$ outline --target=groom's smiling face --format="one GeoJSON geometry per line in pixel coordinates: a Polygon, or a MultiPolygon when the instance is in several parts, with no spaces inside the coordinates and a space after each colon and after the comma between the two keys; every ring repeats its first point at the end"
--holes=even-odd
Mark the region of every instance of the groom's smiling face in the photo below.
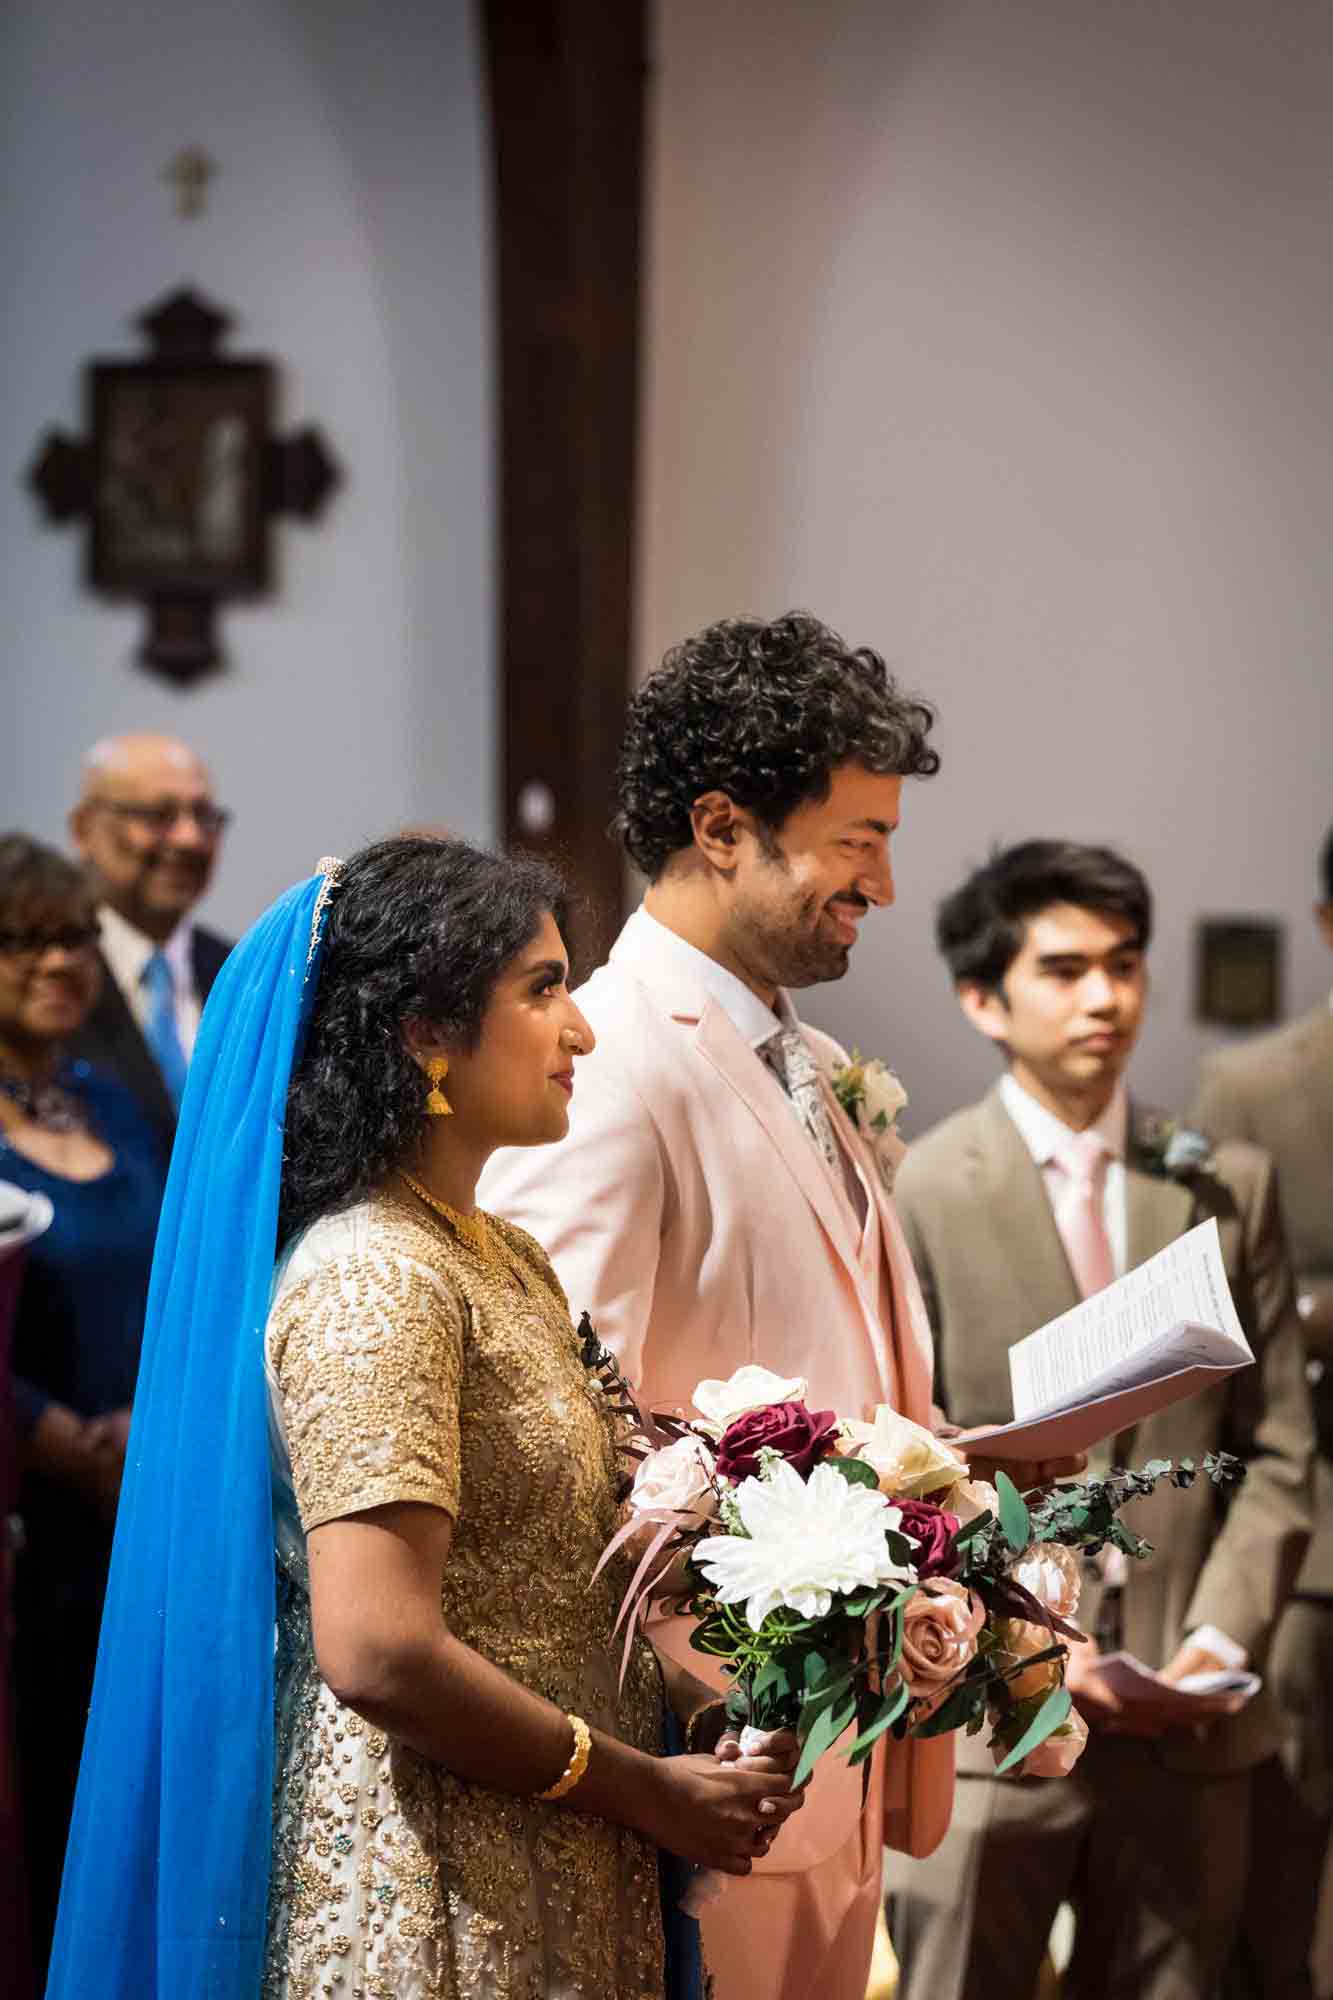
{"type": "Polygon", "coordinates": [[[901,776],[874,773],[852,762],[834,770],[827,798],[798,805],[775,833],[759,834],[747,844],[735,875],[730,930],[734,950],[770,984],[799,988],[843,977],[862,921],[872,907],[891,905],[895,896],[889,844],[900,817],[901,776]]]}

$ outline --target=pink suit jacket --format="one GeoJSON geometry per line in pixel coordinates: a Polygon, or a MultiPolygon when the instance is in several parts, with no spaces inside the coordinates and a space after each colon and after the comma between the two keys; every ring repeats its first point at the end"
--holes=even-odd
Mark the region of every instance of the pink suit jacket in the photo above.
{"type": "MultiPolygon", "coordinates": [[[[751,1363],[807,1379],[809,1406],[865,1417],[882,1401],[923,1424],[931,1418],[932,1346],[928,1322],[897,1216],[868,1149],[825,1085],[831,1116],[869,1196],[865,1226],[799,1124],[775,1079],[712,997],[650,924],[632,924],[576,997],[599,1041],[577,1067],[569,1136],[560,1145],[503,1152],[489,1164],[479,1189],[480,1204],[528,1229],[550,1254],[576,1318],[585,1308],[647,1407],[688,1407],[696,1383],[751,1363]]],[[[948,1825],[953,1789],[953,1744],[939,1738],[889,1747],[884,1808],[884,1839],[914,1855],[931,1851],[948,1825]]],[[[789,1874],[821,1865],[846,1839],[860,1812],[861,1776],[835,1755],[824,1758],[808,1803],[755,1873],[789,1874]]],[[[683,1620],[654,1627],[656,1642],[706,1678],[706,1663],[689,1646],[683,1620]]],[[[823,1072],[846,1057],[828,1037],[805,1030],[823,1072]]]]}

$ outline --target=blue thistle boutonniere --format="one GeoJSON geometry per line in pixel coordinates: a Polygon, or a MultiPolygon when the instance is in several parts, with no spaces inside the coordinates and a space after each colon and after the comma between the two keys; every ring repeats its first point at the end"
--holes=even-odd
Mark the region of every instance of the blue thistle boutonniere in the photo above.
{"type": "Polygon", "coordinates": [[[1134,1136],[1135,1151],[1142,1166],[1155,1175],[1184,1182],[1198,1175],[1211,1175],[1214,1165],[1213,1143],[1206,1136],[1173,1119],[1156,1117],[1140,1126],[1134,1136]]]}

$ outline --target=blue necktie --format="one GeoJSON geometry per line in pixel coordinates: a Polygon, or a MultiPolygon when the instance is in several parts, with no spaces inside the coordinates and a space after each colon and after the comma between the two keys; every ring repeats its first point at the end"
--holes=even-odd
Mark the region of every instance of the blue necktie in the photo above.
{"type": "Polygon", "coordinates": [[[164,953],[160,950],[153,953],[146,963],[141,978],[149,1004],[143,1032],[174,1103],[179,1108],[187,1074],[187,1059],[179,1037],[175,1009],[175,984],[172,969],[164,953]]]}

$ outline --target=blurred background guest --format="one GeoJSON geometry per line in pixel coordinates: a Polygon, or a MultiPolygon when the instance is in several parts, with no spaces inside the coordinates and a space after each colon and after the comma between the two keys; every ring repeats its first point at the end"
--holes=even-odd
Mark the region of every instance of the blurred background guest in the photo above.
{"type": "Polygon", "coordinates": [[[27,1249],[13,1332],[13,1388],[24,1467],[19,1502],[24,1537],[15,1584],[15,1669],[17,1726],[34,1948],[40,1974],[49,1942],[96,1653],[98,1627],[135,1379],[164,1171],[162,1146],[123,1087],[67,1053],[96,1002],[100,984],[95,903],[82,869],[20,833],[0,837],[0,1177],[51,1202],[51,1227],[27,1249]]]}
{"type": "MultiPolygon", "coordinates": [[[[1273,1154],[1297,1282],[1316,1428],[1313,1541],[1276,1635],[1267,1677],[1283,1713],[1283,1752],[1255,1806],[1260,1818],[1252,1851],[1252,1880],[1236,1992],[1265,1991],[1259,1968],[1271,1953],[1274,1931],[1306,1930],[1327,1861],[1333,1803],[1333,1001],[1333,996],[1297,1021],[1211,1060],[1205,1072],[1195,1120],[1212,1138],[1252,1140],[1273,1154]]],[[[1333,828],[1321,855],[1321,897],[1314,914],[1323,937],[1333,948],[1333,828]]],[[[1324,1932],[1333,1917],[1326,1900],[1324,1932]]]]}
{"type": "Polygon", "coordinates": [[[229,950],[229,941],[189,921],[190,913],[209,888],[229,814],[215,802],[208,769],[185,744],[168,736],[142,732],[105,739],[86,756],[82,796],[70,816],[70,830],[94,882],[103,977],[100,996],[75,1042],[73,1051],[126,1085],[168,1149],[203,1003],[229,950]]]}
{"type": "Polygon", "coordinates": [[[0,1961],[7,1967],[6,1988],[13,2000],[30,2000],[33,1988],[12,1683],[13,1573],[20,1526],[16,1508],[19,1485],[19,1463],[10,1384],[10,1347],[27,1243],[49,1227],[53,1211],[49,1199],[0,1180],[0,1961]]]}

